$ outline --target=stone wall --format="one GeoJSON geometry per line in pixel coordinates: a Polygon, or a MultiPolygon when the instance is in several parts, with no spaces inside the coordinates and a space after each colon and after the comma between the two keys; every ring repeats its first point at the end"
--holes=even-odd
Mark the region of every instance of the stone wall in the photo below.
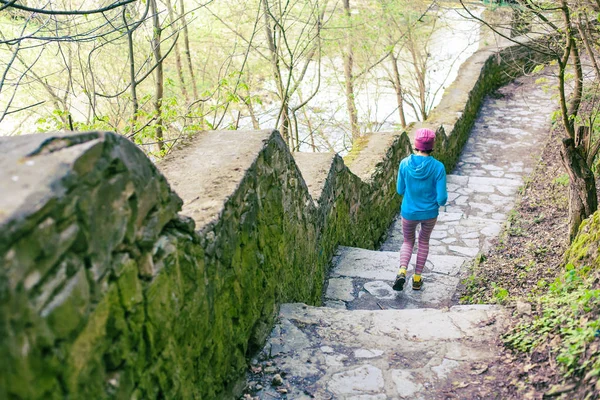
{"type": "MultiPolygon", "coordinates": [[[[0,138],[3,157],[0,161],[0,358],[0,399],[93,398],[230,398],[239,391],[247,356],[262,343],[271,328],[279,302],[320,303],[323,280],[335,248],[340,244],[375,249],[401,204],[394,190],[398,162],[411,151],[406,133],[372,134],[350,165],[334,154],[291,154],[276,131],[242,132],[227,131],[201,134],[183,144],[157,168],[129,141],[111,133],[50,134],[0,138]]],[[[528,52],[513,47],[497,55],[489,49],[476,53],[465,65],[456,83],[450,87],[430,123],[442,134],[435,151],[449,171],[455,163],[485,93],[507,81],[530,63],[528,52]]]]}
{"type": "Polygon", "coordinates": [[[175,216],[182,202],[152,164],[132,143],[113,134],[86,133],[74,135],[33,135],[0,138],[3,157],[0,162],[2,195],[0,201],[0,398],[9,399],[75,398],[100,398],[119,387],[110,383],[120,379],[123,387],[148,378],[144,374],[119,377],[114,373],[126,364],[143,365],[160,352],[165,327],[157,326],[153,329],[144,329],[144,318],[154,316],[144,301],[153,299],[152,289],[143,292],[144,284],[158,271],[150,265],[164,240],[165,227],[175,216]]]}

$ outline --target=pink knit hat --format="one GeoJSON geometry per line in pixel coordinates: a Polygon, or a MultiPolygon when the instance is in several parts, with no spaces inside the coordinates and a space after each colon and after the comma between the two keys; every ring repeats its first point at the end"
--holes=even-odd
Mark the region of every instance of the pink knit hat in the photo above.
{"type": "Polygon", "coordinates": [[[433,150],[435,139],[435,133],[432,129],[425,128],[416,129],[414,143],[415,141],[415,149],[417,150],[424,151],[433,150]]]}

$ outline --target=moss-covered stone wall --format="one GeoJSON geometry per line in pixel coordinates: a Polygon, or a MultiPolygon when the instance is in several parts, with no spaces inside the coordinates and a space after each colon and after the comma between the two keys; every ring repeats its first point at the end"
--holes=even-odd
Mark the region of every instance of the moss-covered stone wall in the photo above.
{"type": "MultiPolygon", "coordinates": [[[[71,135],[37,135],[0,139],[0,147],[11,155],[2,162],[3,184],[12,196],[1,199],[0,272],[0,397],[30,399],[63,398],[190,398],[207,399],[231,396],[245,368],[247,354],[260,346],[269,332],[279,303],[295,301],[319,304],[327,265],[339,242],[374,247],[399,207],[392,190],[396,165],[409,150],[406,135],[385,135],[387,148],[377,164],[371,181],[365,182],[350,172],[341,159],[334,155],[321,197],[314,202],[290,152],[276,131],[252,133],[260,137],[259,147],[220,206],[217,214],[199,227],[192,218],[177,214],[183,203],[154,165],[130,141],[108,132],[71,135]]],[[[233,132],[214,132],[207,135],[225,141],[233,132]]],[[[176,179],[168,164],[179,161],[177,151],[163,168],[176,179]]]]}
{"type": "MultiPolygon", "coordinates": [[[[319,169],[310,161],[298,164],[276,131],[204,133],[188,142],[160,165],[161,172],[132,143],[115,134],[95,132],[70,135],[50,134],[0,138],[0,189],[0,398],[14,399],[91,398],[192,398],[201,399],[232,398],[238,391],[248,355],[264,341],[272,326],[279,303],[296,301],[319,304],[324,277],[336,246],[343,245],[376,248],[399,209],[400,199],[395,193],[396,170],[401,159],[411,152],[407,133],[371,134],[348,166],[336,155],[320,159],[319,169]]],[[[489,49],[478,53],[469,60],[428,124],[445,133],[437,143],[436,155],[450,170],[456,162],[484,95],[531,64],[531,53],[515,48],[503,50],[499,55],[489,49]]]]}

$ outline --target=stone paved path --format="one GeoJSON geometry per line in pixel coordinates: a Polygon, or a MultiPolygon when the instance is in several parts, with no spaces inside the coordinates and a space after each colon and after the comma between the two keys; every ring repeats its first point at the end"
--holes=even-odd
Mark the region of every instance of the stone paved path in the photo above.
{"type": "Polygon", "coordinates": [[[464,381],[467,375],[484,373],[488,359],[496,354],[495,339],[505,325],[505,312],[496,306],[452,306],[452,298],[458,285],[460,270],[496,237],[514,204],[517,191],[533,168],[549,129],[549,115],[553,108],[553,100],[530,77],[521,79],[499,90],[505,97],[486,99],[455,171],[448,178],[449,203],[441,213],[432,237],[430,256],[424,272],[423,291],[413,292],[408,281],[404,292],[394,292],[391,287],[397,270],[402,236],[399,220],[394,223],[380,251],[340,247],[330,274],[325,295],[325,307],[311,307],[301,304],[288,304],[281,307],[280,320],[263,351],[263,373],[283,376],[283,386],[261,385],[255,395],[262,399],[286,397],[292,399],[346,399],[363,400],[447,398],[447,391],[457,379],[464,381]]]}

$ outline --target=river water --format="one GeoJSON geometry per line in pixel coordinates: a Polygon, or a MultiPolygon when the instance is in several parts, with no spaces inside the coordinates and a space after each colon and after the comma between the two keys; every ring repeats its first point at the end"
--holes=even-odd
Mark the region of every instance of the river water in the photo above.
{"type": "MultiPolygon", "coordinates": [[[[349,123],[344,86],[343,62],[341,58],[323,60],[321,68],[321,81],[318,93],[306,107],[306,113],[298,113],[298,119],[301,145],[300,151],[313,151],[312,141],[314,140],[316,151],[333,151],[345,155],[351,147],[349,123]],[[311,141],[307,122],[307,118],[314,133],[311,141]]],[[[429,59],[426,80],[428,103],[431,109],[438,104],[447,88],[456,78],[460,65],[479,48],[480,27],[478,22],[465,17],[465,11],[442,2],[441,8],[435,10],[438,16],[435,29],[428,43],[429,59]]],[[[355,87],[355,99],[359,116],[360,128],[363,133],[401,130],[396,94],[385,70],[390,61],[386,61],[358,80],[355,87]]],[[[266,108],[258,111],[261,128],[270,128],[274,126],[277,112],[276,105],[271,105],[272,109],[266,108]]],[[[302,88],[305,93],[310,93],[317,82],[317,67],[313,64],[302,88]]],[[[403,83],[409,85],[412,80],[409,63],[399,61],[403,83]]],[[[412,108],[405,104],[405,116],[408,123],[419,120],[412,108]]],[[[253,129],[249,118],[242,118],[240,129],[253,129]]],[[[469,8],[476,15],[480,16],[484,7],[469,8]]]]}
{"type": "MultiPolygon", "coordinates": [[[[351,147],[349,123],[344,86],[343,61],[341,57],[324,57],[320,71],[320,84],[317,94],[302,111],[296,113],[300,133],[301,151],[334,151],[344,156],[351,147]]],[[[428,43],[427,50],[430,56],[428,64],[426,81],[429,108],[438,104],[446,88],[454,81],[461,64],[479,48],[480,27],[478,22],[468,18],[458,3],[440,2],[438,8],[430,11],[436,14],[436,27],[428,43]]],[[[355,81],[355,101],[358,111],[360,128],[363,133],[401,130],[396,94],[385,69],[389,67],[389,60],[385,60],[355,81]]],[[[20,114],[14,114],[4,120],[0,135],[27,133],[37,130],[35,113],[22,118],[20,114]]],[[[261,129],[275,128],[279,104],[263,102],[261,106],[255,106],[261,129]]],[[[312,63],[300,89],[305,100],[317,85],[319,73],[317,65],[312,63]]],[[[401,54],[399,65],[404,86],[411,86],[410,64],[402,61],[410,58],[407,53],[401,54]]],[[[86,110],[85,97],[81,94],[81,99],[75,99],[73,104],[80,104],[71,111],[77,121],[83,118],[86,110]]],[[[238,130],[254,129],[250,118],[243,115],[239,120],[238,130]]],[[[407,122],[418,121],[417,117],[412,109],[406,104],[405,113],[407,122]]],[[[481,15],[484,7],[469,7],[474,14],[481,15]]],[[[236,123],[232,116],[221,128],[236,123]]],[[[267,82],[265,90],[274,91],[274,84],[267,82]]],[[[292,99],[292,106],[301,102],[297,96],[292,99]]],[[[356,74],[361,66],[357,65],[355,69],[356,74]]],[[[144,150],[152,149],[143,145],[144,150]]]]}

